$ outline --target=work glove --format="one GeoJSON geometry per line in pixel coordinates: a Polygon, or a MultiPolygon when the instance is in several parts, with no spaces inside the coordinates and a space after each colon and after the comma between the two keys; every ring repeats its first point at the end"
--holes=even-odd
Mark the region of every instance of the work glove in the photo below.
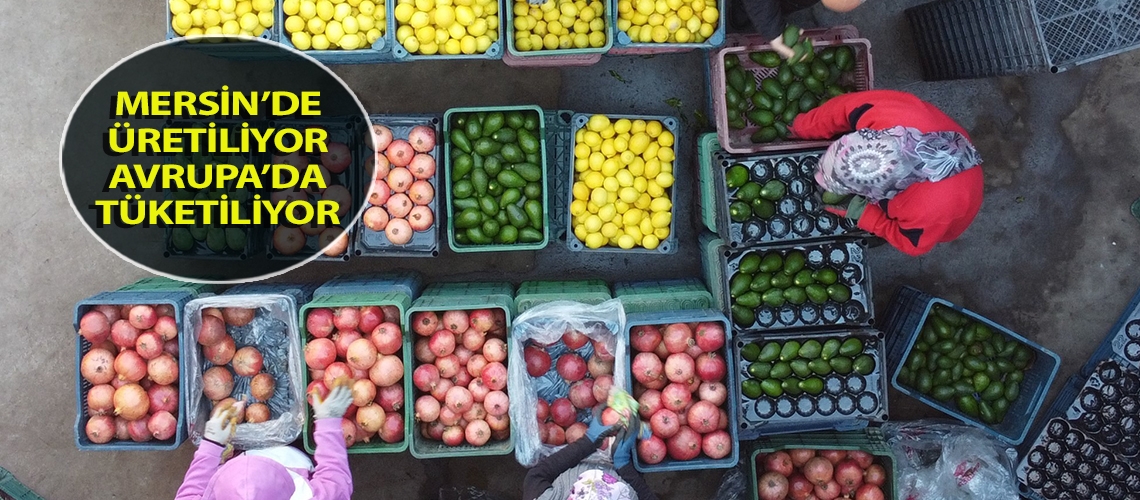
{"type": "Polygon", "coordinates": [[[619,431],[615,439],[613,455],[613,461],[615,469],[620,471],[624,467],[631,464],[638,440],[641,439],[647,439],[650,435],[650,431],[648,427],[643,425],[639,418],[633,417],[630,422],[630,426],[619,431]]]}
{"type": "Polygon", "coordinates": [[[206,423],[203,434],[203,438],[225,448],[234,434],[236,428],[238,416],[244,405],[244,401],[239,401],[232,404],[228,403],[221,405],[214,409],[212,416],[206,423]]]}
{"type": "Polygon", "coordinates": [[[342,418],[352,402],[352,395],[348,383],[337,380],[327,396],[322,399],[318,394],[312,394],[312,406],[315,419],[332,418],[342,418]]]}
{"type": "Polygon", "coordinates": [[[867,199],[861,196],[853,196],[847,201],[838,205],[825,205],[824,209],[829,212],[857,223],[864,211],[868,203],[867,199]]]}
{"type": "Polygon", "coordinates": [[[600,405],[593,411],[593,417],[590,422],[586,432],[585,437],[597,445],[600,439],[616,435],[620,429],[620,425],[611,425],[607,426],[602,424],[601,420],[601,407],[600,405]]]}

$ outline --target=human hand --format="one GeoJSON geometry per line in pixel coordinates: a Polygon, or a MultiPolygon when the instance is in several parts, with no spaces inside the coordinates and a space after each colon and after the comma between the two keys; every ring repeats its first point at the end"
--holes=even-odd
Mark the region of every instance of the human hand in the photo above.
{"type": "Polygon", "coordinates": [[[313,411],[315,419],[331,418],[342,418],[347,410],[352,401],[352,396],[348,379],[344,378],[339,378],[333,382],[333,386],[327,396],[321,398],[319,394],[311,393],[313,411]]]}
{"type": "Polygon", "coordinates": [[[783,41],[783,35],[781,35],[770,41],[771,46],[773,51],[777,52],[784,60],[788,59],[794,56],[794,50],[786,45],[783,41]]]}
{"type": "Polygon", "coordinates": [[[852,196],[850,199],[837,205],[825,205],[824,210],[844,218],[857,222],[861,217],[868,202],[867,199],[861,196],[852,196]]]}
{"type": "Polygon", "coordinates": [[[601,407],[599,406],[593,413],[593,417],[590,422],[584,437],[597,444],[599,439],[616,435],[619,431],[621,427],[618,425],[604,425],[601,421],[601,407]]]}
{"type": "Polygon", "coordinates": [[[244,406],[244,401],[239,401],[235,403],[224,403],[215,408],[211,417],[207,422],[203,433],[203,438],[225,448],[228,443],[236,430],[238,416],[244,406]]]}
{"type": "Polygon", "coordinates": [[[639,418],[632,418],[630,424],[630,426],[620,431],[615,439],[613,459],[614,467],[618,470],[632,463],[633,454],[638,440],[648,438],[649,429],[643,427],[639,418]]]}

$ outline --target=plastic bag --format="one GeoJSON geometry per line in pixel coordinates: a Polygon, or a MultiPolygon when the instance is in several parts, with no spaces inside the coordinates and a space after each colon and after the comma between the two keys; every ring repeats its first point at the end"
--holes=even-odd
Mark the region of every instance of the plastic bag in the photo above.
{"type": "Polygon", "coordinates": [[[750,498],[748,484],[748,474],[743,468],[742,463],[726,471],[722,478],[721,483],[712,500],[744,500],[750,498]]]}
{"type": "MultiPolygon", "coordinates": [[[[625,315],[621,302],[614,299],[595,305],[566,301],[559,301],[542,304],[529,309],[515,319],[509,338],[508,389],[511,396],[510,417],[516,436],[515,453],[517,461],[525,467],[533,467],[543,458],[557,451],[561,446],[550,446],[541,442],[536,413],[537,399],[541,398],[549,402],[568,395],[569,385],[552,369],[541,377],[533,378],[527,372],[523,352],[529,341],[544,344],[553,344],[546,348],[551,357],[553,368],[559,356],[570,352],[560,341],[563,334],[575,330],[602,344],[615,357],[613,387],[628,389],[627,375],[629,362],[627,340],[624,335],[625,315]]],[[[575,351],[586,359],[593,355],[593,343],[589,343],[575,351]]],[[[590,412],[583,410],[578,413],[578,422],[589,421],[590,412]]],[[[586,460],[608,461],[607,454],[600,452],[586,460]]]]}
{"type": "MultiPolygon", "coordinates": [[[[272,294],[234,294],[195,299],[186,305],[181,351],[187,362],[187,414],[190,439],[198,445],[213,406],[203,394],[203,372],[214,365],[203,359],[201,346],[196,342],[196,334],[201,323],[202,309],[213,307],[237,307],[257,309],[254,319],[243,327],[227,326],[226,330],[233,338],[237,349],[247,346],[255,346],[263,357],[263,371],[272,375],[275,381],[274,395],[266,403],[270,409],[271,419],[265,422],[239,424],[231,442],[235,448],[244,450],[289,445],[299,437],[302,430],[304,414],[304,393],[302,367],[302,353],[297,323],[296,299],[288,295],[272,294]]],[[[231,397],[252,401],[249,389],[251,378],[234,374],[234,387],[231,397]]]]}
{"type": "Polygon", "coordinates": [[[1018,488],[1014,468],[1016,460],[1015,451],[977,428],[936,420],[922,420],[910,422],[884,424],[882,430],[897,459],[895,475],[901,500],[1004,500],[1018,497],[1018,488]]]}

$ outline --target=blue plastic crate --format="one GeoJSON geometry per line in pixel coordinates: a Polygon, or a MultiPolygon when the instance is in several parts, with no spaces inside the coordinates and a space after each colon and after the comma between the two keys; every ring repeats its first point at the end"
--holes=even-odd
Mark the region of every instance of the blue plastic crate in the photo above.
{"type": "Polygon", "coordinates": [[[627,54],[634,55],[640,54],[644,55],[662,53],[685,52],[693,50],[710,50],[724,45],[726,38],[726,20],[728,13],[725,0],[717,0],[719,15],[713,35],[701,43],[647,43],[633,42],[628,34],[617,27],[619,16],[617,5],[619,0],[607,0],[607,11],[614,34],[612,48],[610,53],[621,55],[627,54]]]}
{"type": "MultiPolygon", "coordinates": [[[[634,454],[634,465],[639,472],[666,472],[690,470],[725,469],[733,467],[738,463],[740,446],[738,438],[738,399],[732,395],[738,385],[734,359],[730,351],[733,341],[732,329],[727,318],[718,311],[711,309],[695,309],[634,313],[627,315],[623,339],[628,344],[631,329],[636,326],[649,325],[664,325],[672,323],[715,322],[723,325],[725,332],[725,345],[720,352],[726,362],[726,376],[724,383],[729,393],[724,409],[730,420],[726,430],[732,438],[733,448],[730,456],[720,459],[713,459],[703,455],[688,461],[679,461],[668,458],[657,464],[646,464],[641,461],[637,453],[634,454]]],[[[634,382],[632,375],[631,368],[627,366],[627,380],[630,385],[626,390],[631,390],[634,382]]]]}
{"type": "Polygon", "coordinates": [[[504,41],[508,35],[504,30],[504,19],[508,16],[504,11],[504,0],[498,0],[498,15],[499,20],[498,33],[498,39],[492,42],[486,52],[478,54],[445,55],[441,54],[429,55],[410,54],[395,37],[395,32],[398,28],[398,24],[395,20],[395,10],[396,0],[387,0],[387,18],[390,24],[392,40],[391,49],[393,59],[398,62],[406,62],[440,60],[497,60],[502,59],[504,51],[504,41]]]}
{"type": "MultiPolygon", "coordinates": [[[[271,28],[266,28],[258,38],[269,41],[278,42],[280,33],[283,32],[283,19],[281,16],[280,0],[274,8],[274,24],[271,28]]],[[[170,9],[170,1],[164,1],[166,25],[165,27],[166,31],[165,39],[168,40],[184,38],[175,32],[172,25],[173,15],[170,9]]]]}
{"type": "MultiPolygon", "coordinates": [[[[93,386],[80,375],[81,359],[93,345],[81,336],[76,333],[75,380],[77,411],[74,432],[76,446],[81,450],[110,451],[140,451],[173,450],[179,447],[186,437],[187,431],[185,385],[186,368],[184,356],[179,356],[179,397],[176,434],[172,439],[164,441],[137,442],[113,440],[104,444],[93,443],[86,436],[85,427],[89,419],[86,406],[86,393],[93,386]]],[[[175,319],[181,335],[184,306],[197,295],[187,290],[151,291],[114,291],[97,294],[77,303],[74,310],[73,327],[78,333],[80,318],[96,305],[155,304],[165,304],[173,306],[175,319]]]]}
{"type": "Polygon", "coordinates": [[[1122,315],[1110,330],[1108,336],[1094,353],[1080,373],[1090,375],[1097,365],[1102,361],[1109,359],[1115,359],[1123,365],[1127,365],[1134,369],[1140,369],[1140,290],[1138,290],[1124,311],[1122,315]]]}
{"type": "Polygon", "coordinates": [[[834,373],[824,376],[825,390],[815,397],[804,394],[793,397],[785,393],[776,399],[763,394],[760,399],[746,401],[738,386],[732,396],[739,398],[740,439],[748,440],[767,435],[829,430],[840,431],[852,431],[866,428],[871,422],[878,423],[888,420],[887,353],[882,332],[860,327],[848,329],[838,328],[807,333],[770,334],[763,331],[739,332],[733,344],[732,356],[738,364],[739,377],[747,377],[747,367],[750,363],[742,357],[741,350],[747,343],[758,343],[817,340],[822,343],[829,339],[859,338],[864,344],[863,354],[871,355],[876,365],[869,375],[850,374],[843,376],[834,373]],[[825,401],[830,403],[830,409],[822,407],[825,401]]]}
{"type": "MultiPolygon", "coordinates": [[[[301,52],[324,64],[362,64],[383,62],[393,60],[392,48],[394,44],[394,19],[392,9],[388,4],[393,4],[396,0],[385,0],[385,8],[387,9],[384,34],[368,49],[358,49],[349,51],[337,49],[333,50],[305,50],[301,52]]],[[[276,17],[274,29],[279,30],[276,40],[286,47],[297,50],[291,40],[291,36],[284,28],[286,18],[282,5],[285,0],[278,0],[275,10],[276,17]]]]}
{"type": "Polygon", "coordinates": [[[312,294],[314,298],[326,295],[350,293],[383,293],[395,290],[405,294],[413,300],[418,297],[423,288],[421,275],[414,271],[397,271],[393,272],[356,274],[352,275],[340,275],[326,282],[315,289],[312,294]]]}
{"type": "Polygon", "coordinates": [[[299,308],[313,298],[315,292],[319,286],[315,283],[306,283],[284,282],[280,283],[266,282],[256,282],[254,283],[246,283],[237,285],[225,291],[222,295],[245,294],[282,294],[287,295],[293,298],[296,307],[299,308]]]}
{"type": "Polygon", "coordinates": [[[1038,413],[1060,366],[1060,357],[1047,349],[976,313],[905,285],[897,292],[894,300],[899,306],[892,306],[893,316],[883,325],[890,341],[890,351],[889,358],[895,367],[890,383],[901,392],[962,421],[982,429],[1003,441],[1016,446],[1024,440],[1034,419],[1038,413]],[[995,331],[1029,347],[1035,352],[1034,364],[1026,370],[1021,392],[1017,400],[1011,404],[1002,423],[993,427],[960,412],[899,382],[899,373],[920,333],[923,322],[934,304],[940,304],[988,326],[995,331]]]}

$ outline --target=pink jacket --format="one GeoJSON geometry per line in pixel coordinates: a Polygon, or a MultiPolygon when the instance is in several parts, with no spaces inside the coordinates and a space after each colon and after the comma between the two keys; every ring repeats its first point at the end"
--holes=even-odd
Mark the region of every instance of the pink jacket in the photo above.
{"type": "MultiPolygon", "coordinates": [[[[288,499],[294,490],[293,481],[285,467],[267,458],[252,456],[240,455],[219,466],[223,448],[212,442],[203,440],[195,454],[181,486],[176,494],[175,500],[275,500],[288,499]]],[[[350,500],[353,489],[351,476],[339,418],[326,418],[315,421],[315,469],[310,476],[308,470],[292,469],[302,477],[307,477],[315,500],[350,500]]]]}

